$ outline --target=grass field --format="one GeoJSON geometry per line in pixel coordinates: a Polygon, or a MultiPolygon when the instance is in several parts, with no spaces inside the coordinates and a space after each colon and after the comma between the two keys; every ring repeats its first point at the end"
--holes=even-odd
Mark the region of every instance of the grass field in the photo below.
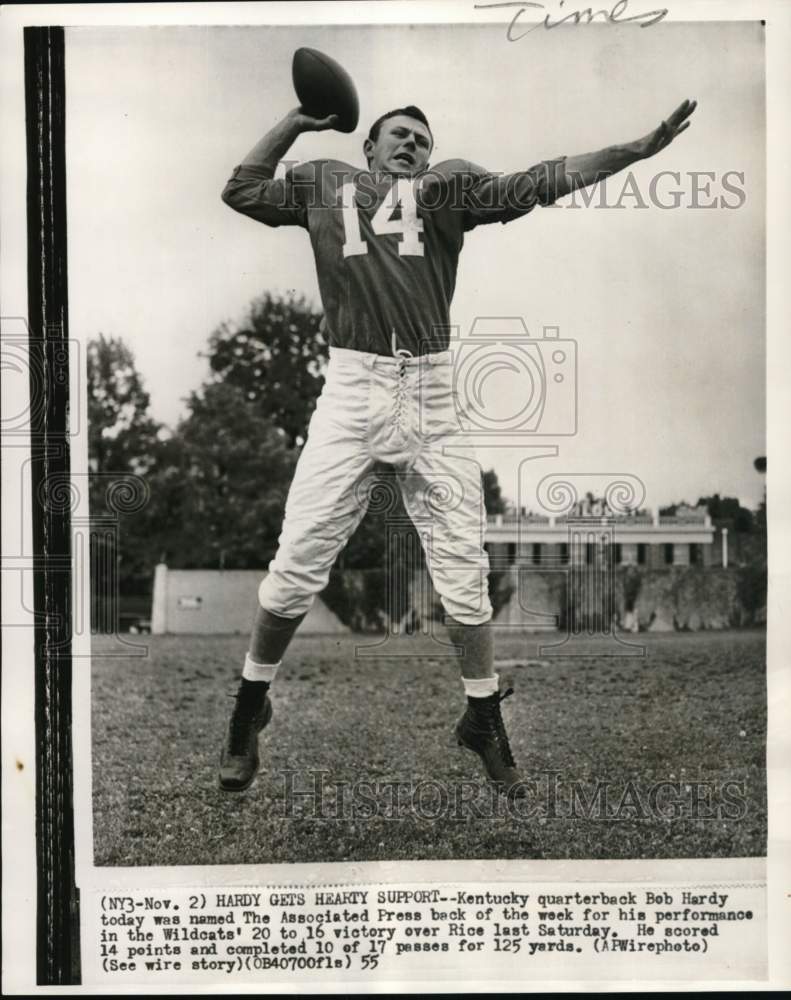
{"type": "Polygon", "coordinates": [[[536,638],[511,634],[498,640],[501,680],[516,688],[502,708],[516,758],[530,782],[528,799],[509,809],[486,786],[477,756],[456,747],[451,728],[465,705],[455,661],[409,653],[432,650],[416,640],[399,639],[400,658],[358,659],[353,648],[363,637],[296,637],[273,688],[274,719],[262,737],[262,772],[248,792],[234,796],[218,791],[215,772],[246,643],[245,637],[145,636],[150,655],[143,660],[102,658],[109,640],[97,639],[94,647],[92,702],[95,864],[121,866],[475,858],[656,858],[760,856],[765,854],[765,634],[759,631],[638,636],[647,647],[646,659],[578,658],[536,659],[536,638]]]}

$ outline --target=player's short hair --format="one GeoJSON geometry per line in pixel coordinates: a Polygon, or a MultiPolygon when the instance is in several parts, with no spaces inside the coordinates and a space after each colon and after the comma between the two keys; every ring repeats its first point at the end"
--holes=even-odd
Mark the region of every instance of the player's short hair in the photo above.
{"type": "Polygon", "coordinates": [[[422,110],[416,106],[412,105],[394,109],[387,112],[374,121],[369,130],[368,138],[373,142],[377,141],[380,131],[382,123],[389,118],[402,115],[413,118],[424,124],[433,138],[433,134],[426,116],[422,110]]]}

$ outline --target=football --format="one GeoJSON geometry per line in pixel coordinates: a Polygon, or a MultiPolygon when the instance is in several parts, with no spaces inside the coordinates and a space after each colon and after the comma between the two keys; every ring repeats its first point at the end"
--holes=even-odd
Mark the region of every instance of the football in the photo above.
{"type": "Polygon", "coordinates": [[[317,118],[323,118],[335,113],[340,117],[336,130],[349,133],[355,130],[359,117],[359,103],[355,86],[347,71],[329,56],[315,49],[301,47],[294,54],[292,68],[293,85],[301,106],[306,113],[317,118]]]}

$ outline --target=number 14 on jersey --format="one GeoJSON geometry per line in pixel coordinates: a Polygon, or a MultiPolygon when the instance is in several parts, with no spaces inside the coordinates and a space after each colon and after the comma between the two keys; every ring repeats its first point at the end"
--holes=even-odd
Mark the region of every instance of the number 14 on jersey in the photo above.
{"type": "MultiPolygon", "coordinates": [[[[400,256],[424,256],[424,246],[419,237],[424,228],[422,220],[418,216],[413,184],[408,178],[398,177],[370,221],[375,236],[397,234],[401,237],[398,247],[400,256]],[[393,218],[396,208],[400,208],[400,217],[393,218]]],[[[367,241],[363,239],[360,231],[359,210],[355,203],[355,183],[349,180],[342,186],[342,213],[345,237],[343,248],[344,257],[367,254],[368,250],[367,241]]]]}

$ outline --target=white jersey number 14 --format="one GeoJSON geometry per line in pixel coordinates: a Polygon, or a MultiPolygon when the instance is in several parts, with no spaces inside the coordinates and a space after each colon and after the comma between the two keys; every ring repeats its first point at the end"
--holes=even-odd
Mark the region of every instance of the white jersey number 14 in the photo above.
{"type": "MultiPolygon", "coordinates": [[[[397,179],[370,221],[375,235],[398,234],[402,237],[398,246],[400,256],[424,256],[424,246],[418,237],[424,228],[422,220],[418,218],[413,185],[409,179],[401,177],[397,179]],[[400,207],[400,218],[392,219],[396,207],[400,207]]],[[[355,186],[353,181],[347,181],[342,188],[342,213],[345,235],[343,250],[344,257],[366,254],[368,250],[366,241],[361,236],[358,210],[355,204],[355,186]]]]}

